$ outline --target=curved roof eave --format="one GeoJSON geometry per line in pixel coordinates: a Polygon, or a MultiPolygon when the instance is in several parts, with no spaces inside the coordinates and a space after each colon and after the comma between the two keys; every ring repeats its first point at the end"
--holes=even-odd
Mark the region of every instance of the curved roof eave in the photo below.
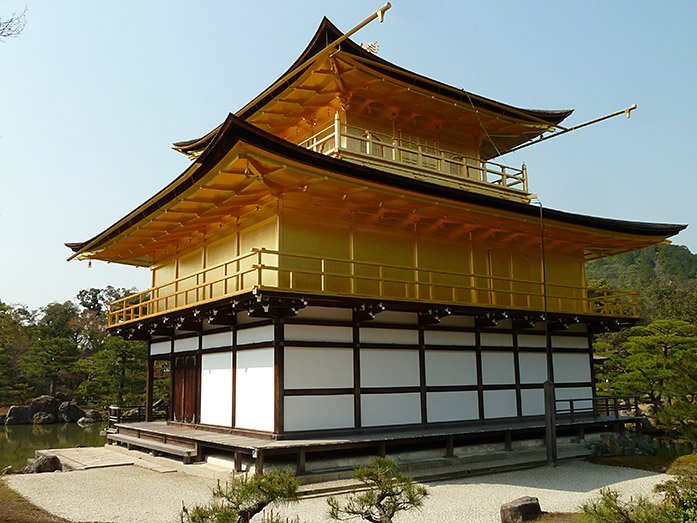
{"type": "MultiPolygon", "coordinates": [[[[368,66],[383,74],[437,95],[446,97],[461,103],[466,103],[505,116],[553,126],[559,124],[572,113],[574,109],[554,110],[525,109],[498,102],[426,77],[394,64],[364,49],[349,38],[340,45],[342,50],[361,59],[368,66]]],[[[323,17],[318,29],[305,49],[292,65],[268,88],[236,113],[241,119],[247,119],[293,83],[302,73],[304,69],[298,69],[295,74],[279,84],[281,80],[324,49],[343,34],[327,17],[323,17]]],[[[207,147],[218,127],[202,137],[190,140],[175,142],[172,147],[179,152],[189,155],[203,147],[207,147]]]]}
{"type": "MultiPolygon", "coordinates": [[[[171,183],[139,207],[110,227],[86,242],[65,243],[76,255],[96,249],[102,244],[131,228],[193,185],[222,159],[238,141],[244,142],[293,161],[348,177],[381,184],[431,196],[448,199],[455,202],[472,204],[528,216],[539,217],[541,208],[532,205],[440,185],[410,178],[324,155],[298,146],[264,131],[231,113],[213,137],[209,146],[195,162],[171,183]]],[[[626,221],[578,214],[547,208],[542,208],[543,218],[569,224],[584,226],[613,232],[665,238],[675,235],[688,225],[626,221]]]]}

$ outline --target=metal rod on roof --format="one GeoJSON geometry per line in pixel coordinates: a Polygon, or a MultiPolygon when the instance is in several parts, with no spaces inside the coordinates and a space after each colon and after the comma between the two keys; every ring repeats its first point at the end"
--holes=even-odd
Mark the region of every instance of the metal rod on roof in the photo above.
{"type": "Polygon", "coordinates": [[[384,21],[385,12],[392,7],[390,2],[386,2],[383,6],[357,25],[333,41],[328,44],[320,51],[301,64],[291,70],[278,80],[270,87],[240,110],[237,114],[245,112],[249,107],[253,107],[257,102],[260,99],[267,93],[274,90],[286,82],[299,71],[300,71],[319,58],[325,56],[347,39],[374,20],[379,19],[380,23],[384,21]]]}
{"type": "Polygon", "coordinates": [[[634,104],[629,107],[595,119],[565,129],[554,133],[525,143],[517,146],[501,154],[501,156],[517,151],[524,148],[541,142],[564,134],[611,118],[624,114],[629,119],[631,115],[631,112],[637,108],[637,104],[634,104]]]}

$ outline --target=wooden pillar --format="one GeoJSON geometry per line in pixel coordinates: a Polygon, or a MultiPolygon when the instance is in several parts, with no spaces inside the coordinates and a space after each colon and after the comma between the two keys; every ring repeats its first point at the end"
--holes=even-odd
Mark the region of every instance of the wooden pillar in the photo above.
{"type": "Polygon", "coordinates": [[[554,465],[557,460],[556,422],[556,406],[554,384],[548,380],[544,384],[545,418],[545,424],[546,428],[545,435],[545,444],[547,452],[547,461],[549,465],[554,465]]]}
{"type": "Polygon", "coordinates": [[[154,389],[154,367],[155,361],[149,357],[147,366],[146,389],[145,416],[145,421],[148,422],[152,421],[153,387],[154,389]]]}
{"type": "Polygon", "coordinates": [[[453,458],[454,456],[454,437],[449,435],[446,439],[445,457],[448,458],[453,458]]]}
{"type": "Polygon", "coordinates": [[[504,447],[506,451],[511,451],[512,449],[512,433],[511,431],[507,431],[505,432],[504,441],[504,447]]]}
{"type": "Polygon", "coordinates": [[[298,451],[297,457],[297,461],[296,472],[299,475],[305,473],[306,465],[306,452],[304,447],[300,447],[298,451]]]}
{"type": "Polygon", "coordinates": [[[243,471],[242,462],[242,454],[239,450],[235,450],[234,453],[234,471],[237,472],[241,472],[243,471]]]}
{"type": "Polygon", "coordinates": [[[252,456],[255,460],[255,475],[259,475],[263,474],[264,458],[264,453],[263,449],[255,449],[252,454],[252,456]]]}

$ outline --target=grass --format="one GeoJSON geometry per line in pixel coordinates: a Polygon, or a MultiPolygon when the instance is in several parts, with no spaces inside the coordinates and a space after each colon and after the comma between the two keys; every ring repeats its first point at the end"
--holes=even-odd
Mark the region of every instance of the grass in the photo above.
{"type": "Polygon", "coordinates": [[[36,506],[7,486],[5,482],[0,479],[0,507],[2,507],[2,513],[0,517],[3,522],[16,523],[68,523],[68,520],[55,516],[36,506]]]}
{"type": "Polygon", "coordinates": [[[534,521],[534,523],[574,523],[579,515],[578,513],[544,513],[541,517],[534,521]]]}
{"type": "Polygon", "coordinates": [[[586,459],[590,462],[597,464],[612,466],[632,468],[659,473],[666,473],[676,458],[670,457],[665,457],[642,455],[627,455],[625,456],[591,456],[586,459]]]}

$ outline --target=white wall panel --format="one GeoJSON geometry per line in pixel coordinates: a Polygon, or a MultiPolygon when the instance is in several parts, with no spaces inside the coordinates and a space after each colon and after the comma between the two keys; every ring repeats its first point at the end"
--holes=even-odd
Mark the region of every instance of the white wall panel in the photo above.
{"type": "Polygon", "coordinates": [[[512,417],[517,415],[515,390],[493,390],[489,391],[484,391],[484,411],[486,419],[505,417],[512,417]]]}
{"type": "Polygon", "coordinates": [[[546,353],[519,352],[519,357],[520,375],[521,383],[527,384],[530,383],[536,383],[543,384],[547,379],[546,353]]]}
{"type": "Polygon", "coordinates": [[[286,347],[284,361],[284,381],[286,389],[301,388],[334,388],[353,387],[353,350],[346,348],[310,348],[286,347]]]}
{"type": "MultiPolygon", "coordinates": [[[[563,388],[555,387],[555,395],[557,400],[570,399],[589,399],[586,401],[578,401],[574,402],[574,409],[590,409],[592,406],[592,387],[581,387],[563,388]]],[[[557,402],[557,409],[568,409],[568,402],[557,402]]]]}
{"type": "Polygon", "coordinates": [[[296,317],[304,319],[339,321],[352,321],[352,310],[332,307],[325,307],[309,306],[299,310],[296,317]]]}
{"type": "Polygon", "coordinates": [[[150,344],[150,354],[152,355],[169,354],[171,350],[171,343],[170,339],[165,341],[160,341],[150,344]]]}
{"type": "Polygon", "coordinates": [[[501,333],[482,332],[480,335],[480,342],[482,346],[503,347],[513,347],[513,341],[512,334],[501,333]]]}
{"type": "Polygon", "coordinates": [[[266,326],[253,327],[237,330],[237,344],[240,345],[256,343],[262,342],[273,341],[274,333],[274,325],[264,325],[266,326]]]}
{"type": "Polygon", "coordinates": [[[420,423],[421,419],[420,408],[420,395],[417,393],[408,393],[404,394],[361,394],[361,418],[363,426],[376,426],[420,423]]]}
{"type": "Polygon", "coordinates": [[[418,345],[418,331],[409,329],[370,328],[360,328],[360,343],[402,344],[418,345]]]}
{"type": "Polygon", "coordinates": [[[478,419],[478,400],[476,391],[465,391],[461,392],[431,392],[427,393],[427,412],[428,422],[437,422],[458,421],[478,419]]]}
{"type": "Polygon", "coordinates": [[[523,416],[544,415],[544,389],[521,389],[522,414],[523,416]]]}
{"type": "Polygon", "coordinates": [[[203,354],[201,361],[201,413],[200,417],[201,423],[228,427],[232,427],[232,351],[223,353],[203,354]]]}
{"type": "Polygon", "coordinates": [[[352,428],[354,424],[354,395],[333,395],[331,396],[294,396],[286,397],[284,401],[284,427],[285,431],[352,428]]]}
{"type": "Polygon", "coordinates": [[[226,332],[221,332],[213,334],[204,334],[202,341],[202,348],[204,349],[224,347],[228,347],[232,345],[232,332],[228,331],[226,332]]]}
{"type": "Polygon", "coordinates": [[[552,346],[555,348],[570,348],[589,349],[588,338],[584,337],[574,336],[576,337],[566,336],[561,336],[553,335],[552,338],[552,346]]]}
{"type": "Polygon", "coordinates": [[[180,352],[198,350],[199,340],[198,336],[190,337],[189,338],[177,339],[174,342],[174,352],[180,352]]]}
{"type": "Polygon", "coordinates": [[[360,355],[361,387],[368,387],[418,386],[420,384],[418,350],[382,349],[362,349],[360,355]]]}
{"type": "Polygon", "coordinates": [[[353,332],[352,327],[332,326],[302,325],[288,324],[284,326],[284,339],[287,341],[311,341],[352,343],[353,339],[353,332]]]}
{"type": "Polygon", "coordinates": [[[482,351],[482,376],[483,384],[487,385],[492,384],[511,384],[515,383],[514,356],[512,352],[504,352],[482,351]]]}
{"type": "Polygon", "coordinates": [[[250,429],[273,431],[274,427],[274,360],[272,348],[255,349],[237,351],[236,390],[236,427],[250,429]]]}
{"type": "Polygon", "coordinates": [[[437,385],[476,385],[477,379],[476,354],[472,351],[434,350],[425,350],[426,378],[426,383],[428,386],[437,385]]]}
{"type": "Polygon", "coordinates": [[[441,346],[464,347],[470,347],[476,345],[475,333],[471,332],[442,331],[434,330],[426,330],[424,333],[424,341],[427,346],[441,346]]]}
{"type": "Polygon", "coordinates": [[[576,382],[591,382],[590,356],[586,353],[577,354],[571,353],[557,353],[553,355],[555,383],[576,382]]]}
{"type": "Polygon", "coordinates": [[[546,335],[522,334],[518,334],[517,341],[519,347],[527,347],[542,348],[546,348],[546,335]]]}

